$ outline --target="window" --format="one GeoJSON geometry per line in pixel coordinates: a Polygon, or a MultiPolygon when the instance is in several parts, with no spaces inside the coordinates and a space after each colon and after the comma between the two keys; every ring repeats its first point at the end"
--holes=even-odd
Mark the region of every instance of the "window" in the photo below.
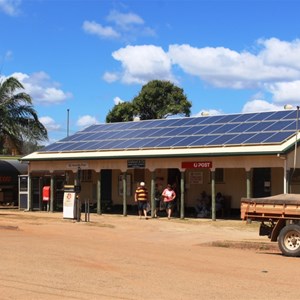
{"type": "Polygon", "coordinates": [[[26,176],[22,176],[21,178],[20,176],[20,182],[19,180],[20,184],[20,191],[28,191],[28,177],[26,176]]]}
{"type": "Polygon", "coordinates": [[[224,183],[224,169],[222,168],[216,168],[215,171],[215,182],[218,183],[224,183]]]}
{"type": "MultiPolygon", "coordinates": [[[[222,168],[216,168],[215,171],[215,183],[218,184],[225,183],[224,178],[224,169],[222,168]]],[[[211,182],[211,171],[210,173],[210,184],[211,182]]]]}
{"type": "Polygon", "coordinates": [[[84,182],[88,182],[92,181],[92,170],[81,170],[81,181],[84,182]]]}

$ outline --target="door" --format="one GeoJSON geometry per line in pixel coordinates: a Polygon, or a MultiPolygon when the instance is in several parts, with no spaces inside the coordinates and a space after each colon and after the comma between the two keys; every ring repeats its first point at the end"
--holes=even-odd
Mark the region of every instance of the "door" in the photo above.
{"type": "Polygon", "coordinates": [[[177,213],[180,211],[180,197],[181,193],[180,188],[181,174],[179,170],[180,169],[168,169],[168,183],[171,184],[176,194],[175,202],[176,201],[174,212],[177,213]]]}
{"type": "Polygon", "coordinates": [[[100,193],[101,197],[101,207],[103,211],[107,211],[111,210],[112,206],[112,170],[108,169],[105,169],[101,170],[101,189],[100,193]]]}
{"type": "Polygon", "coordinates": [[[257,198],[258,197],[266,197],[271,196],[271,169],[269,168],[254,168],[253,171],[253,197],[257,198]]]}

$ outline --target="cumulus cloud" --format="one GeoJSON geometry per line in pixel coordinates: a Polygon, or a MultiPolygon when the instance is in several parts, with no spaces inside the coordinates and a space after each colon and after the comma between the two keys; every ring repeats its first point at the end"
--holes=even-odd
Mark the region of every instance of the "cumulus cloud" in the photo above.
{"type": "Polygon", "coordinates": [[[45,117],[40,117],[39,120],[47,129],[49,131],[56,131],[60,130],[61,126],[60,125],[56,123],[54,119],[48,116],[43,116],[45,117]]]}
{"type": "Polygon", "coordinates": [[[107,20],[114,23],[118,26],[126,30],[130,29],[130,25],[136,24],[140,25],[144,24],[144,20],[139,16],[137,14],[131,13],[122,13],[116,10],[112,10],[107,17],[107,20]]]}
{"type": "Polygon", "coordinates": [[[87,33],[99,36],[99,37],[108,38],[119,38],[120,36],[120,34],[115,30],[112,27],[108,26],[105,27],[100,24],[95,22],[96,21],[84,21],[83,26],[83,30],[87,33]]]}
{"type": "Polygon", "coordinates": [[[264,93],[266,92],[271,94],[275,103],[299,102],[300,72],[300,40],[298,39],[288,42],[274,38],[268,39],[261,39],[257,41],[255,51],[236,51],[228,48],[220,47],[207,47],[199,48],[186,44],[179,45],[177,44],[170,45],[167,52],[161,48],[153,45],[129,46],[120,49],[112,53],[113,58],[121,63],[121,70],[117,73],[107,72],[103,78],[108,82],[112,82],[118,80],[128,84],[144,84],[150,80],[156,79],[163,80],[169,80],[175,83],[179,81],[174,74],[176,68],[181,70],[186,74],[197,77],[204,83],[213,87],[232,89],[252,89],[264,93]]]}
{"type": "Polygon", "coordinates": [[[96,118],[92,116],[88,115],[86,115],[81,117],[80,117],[77,122],[77,126],[80,126],[78,127],[84,128],[94,124],[97,124],[98,122],[96,118]]]}
{"type": "Polygon", "coordinates": [[[299,71],[300,67],[300,62],[299,58],[300,54],[300,40],[296,39],[290,42],[280,40],[276,38],[269,38],[271,39],[259,40],[257,43],[263,47],[262,51],[261,51],[258,56],[264,63],[266,65],[276,66],[281,67],[285,67],[289,69],[294,69],[299,71]]]}
{"type": "Polygon", "coordinates": [[[129,84],[134,83],[144,84],[150,80],[157,79],[163,79],[173,81],[176,79],[172,76],[171,69],[171,62],[168,56],[161,47],[150,45],[142,45],[140,46],[128,46],[115,51],[112,55],[114,59],[121,62],[124,71],[121,80],[125,83],[129,84]]]}
{"type": "Polygon", "coordinates": [[[51,80],[50,76],[44,72],[38,72],[30,75],[23,73],[13,73],[11,76],[16,78],[21,82],[25,89],[26,93],[30,94],[34,102],[45,105],[52,104],[62,103],[67,99],[72,97],[72,94],[68,92],[64,92],[59,86],[59,84],[51,80]]]}
{"type": "Polygon", "coordinates": [[[252,112],[271,111],[275,111],[284,109],[283,108],[283,106],[277,105],[264,100],[253,100],[248,102],[243,106],[242,113],[252,112]]]}
{"type": "Polygon", "coordinates": [[[17,16],[20,12],[19,5],[20,7],[21,1],[22,0],[0,0],[0,11],[1,11],[10,16],[17,16]]]}
{"type": "Polygon", "coordinates": [[[103,80],[107,81],[105,82],[111,83],[117,81],[119,79],[119,75],[117,73],[109,72],[105,72],[103,76],[102,75],[103,80]]]}
{"type": "Polygon", "coordinates": [[[286,82],[278,82],[271,84],[266,85],[266,89],[273,94],[273,98],[276,103],[285,103],[289,102],[293,103],[299,103],[300,80],[294,80],[296,81],[286,82]]]}
{"type": "Polygon", "coordinates": [[[87,33],[96,35],[102,38],[117,39],[128,42],[135,41],[137,37],[142,36],[156,36],[155,30],[145,25],[144,19],[138,15],[131,12],[125,13],[115,10],[111,10],[106,19],[106,21],[111,24],[107,25],[104,25],[98,22],[86,20],[83,24],[82,29],[87,33]]]}
{"type": "Polygon", "coordinates": [[[255,88],[260,87],[263,83],[271,81],[276,81],[291,80],[300,75],[300,71],[293,68],[287,68],[287,66],[266,64],[260,55],[255,55],[248,52],[239,52],[231,50],[227,48],[220,47],[214,48],[209,47],[201,48],[195,48],[188,45],[170,45],[168,54],[173,64],[178,65],[181,69],[187,73],[198,77],[208,83],[216,87],[239,89],[246,88],[255,88]]]}

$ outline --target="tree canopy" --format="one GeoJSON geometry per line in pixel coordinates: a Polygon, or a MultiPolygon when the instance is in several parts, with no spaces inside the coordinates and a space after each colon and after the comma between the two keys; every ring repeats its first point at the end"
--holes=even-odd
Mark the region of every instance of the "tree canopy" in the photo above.
{"type": "Polygon", "coordinates": [[[32,105],[32,100],[29,94],[21,91],[25,88],[14,76],[0,81],[0,153],[4,153],[6,151],[11,151],[13,148],[17,154],[24,154],[24,144],[29,142],[33,144],[39,141],[48,140],[48,135],[47,130],[39,120],[36,112],[32,105]]]}
{"type": "Polygon", "coordinates": [[[191,102],[187,100],[183,90],[172,83],[168,81],[154,80],[143,86],[138,96],[137,96],[130,102],[125,102],[115,105],[112,110],[110,110],[106,118],[106,122],[115,122],[132,121],[136,115],[142,120],[153,119],[162,119],[173,115],[190,116],[191,102]]]}

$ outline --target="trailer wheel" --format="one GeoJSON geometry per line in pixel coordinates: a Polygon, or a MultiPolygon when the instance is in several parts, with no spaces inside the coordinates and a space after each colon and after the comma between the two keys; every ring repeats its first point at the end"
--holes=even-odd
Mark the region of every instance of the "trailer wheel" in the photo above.
{"type": "Polygon", "coordinates": [[[300,256],[300,226],[298,225],[292,224],[284,227],[280,232],[278,239],[278,244],[281,251],[283,255],[288,256],[295,257],[300,256]]]}

